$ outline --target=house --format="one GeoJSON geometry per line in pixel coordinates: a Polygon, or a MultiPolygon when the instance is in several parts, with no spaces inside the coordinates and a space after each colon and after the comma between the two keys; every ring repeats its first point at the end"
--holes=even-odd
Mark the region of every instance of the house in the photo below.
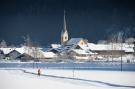
{"type": "Polygon", "coordinates": [[[47,51],[48,52],[53,52],[53,53],[58,55],[61,51],[61,49],[57,48],[52,48],[47,51]]]}
{"type": "Polygon", "coordinates": [[[79,59],[94,59],[91,57],[97,53],[93,53],[89,48],[87,44],[89,42],[85,39],[81,38],[72,38],[65,43],[59,47],[57,48],[51,48],[49,51],[54,53],[62,57],[62,58],[66,58],[67,60],[67,58],[72,59],[70,58],[79,59]]]}
{"type": "Polygon", "coordinates": [[[23,49],[24,49],[24,53],[25,53],[36,59],[43,59],[44,57],[44,51],[43,50],[45,49],[38,47],[30,47],[24,46],[23,49]]]}
{"type": "Polygon", "coordinates": [[[24,53],[20,55],[15,59],[18,59],[25,62],[28,61],[30,61],[34,59],[33,57],[25,53],[24,53]]]}
{"type": "Polygon", "coordinates": [[[67,50],[68,48],[68,52],[70,56],[71,54],[73,58],[78,59],[94,59],[92,56],[97,53],[93,53],[88,46],[88,40],[81,38],[71,38],[67,43],[65,46],[67,50]]]}
{"type": "Polygon", "coordinates": [[[103,58],[108,58],[106,59],[113,58],[118,58],[122,56],[126,56],[130,55],[134,53],[133,47],[135,47],[133,45],[129,45],[125,43],[120,44],[122,43],[114,43],[104,44],[100,44],[88,43],[89,48],[93,51],[99,54],[96,56],[102,59],[103,58]]]}
{"type": "Polygon", "coordinates": [[[13,50],[7,54],[6,55],[7,58],[11,60],[15,60],[17,57],[21,55],[21,53],[15,50],[13,50]]]}
{"type": "Polygon", "coordinates": [[[0,59],[5,59],[5,56],[3,51],[1,49],[0,51],[0,59]]]}
{"type": "Polygon", "coordinates": [[[11,47],[7,48],[0,48],[0,50],[2,50],[5,57],[4,59],[14,59],[18,56],[16,55],[23,54],[21,52],[23,51],[19,51],[23,49],[21,48],[17,48],[13,47],[9,48],[11,47]],[[13,57],[12,58],[12,56],[13,56],[13,57]]]}
{"type": "Polygon", "coordinates": [[[16,49],[14,48],[0,48],[0,50],[2,50],[5,55],[9,53],[14,50],[16,49]]]}

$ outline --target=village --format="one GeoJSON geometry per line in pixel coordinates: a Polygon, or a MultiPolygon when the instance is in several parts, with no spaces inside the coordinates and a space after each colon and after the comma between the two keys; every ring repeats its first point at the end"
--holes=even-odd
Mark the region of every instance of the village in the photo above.
{"type": "Polygon", "coordinates": [[[122,33],[120,32],[111,38],[110,42],[105,42],[103,41],[99,43],[90,43],[87,39],[81,38],[69,38],[69,35],[66,24],[66,20],[65,11],[64,13],[63,30],[62,29],[61,36],[61,44],[51,44],[50,47],[46,48],[35,46],[32,45],[29,37],[27,37],[25,45],[23,45],[20,47],[9,47],[5,46],[6,42],[2,41],[1,43],[0,52],[0,60],[3,61],[20,61],[25,62],[30,61],[34,61],[53,62],[63,62],[76,61],[80,62],[99,61],[116,61],[131,62],[135,62],[135,38],[129,38],[125,40],[127,41],[123,41],[122,37],[122,33]]]}
{"type": "Polygon", "coordinates": [[[55,44],[51,44],[51,48],[43,49],[45,48],[34,47],[24,46],[17,48],[18,47],[8,48],[0,48],[0,59],[3,60],[11,60],[28,61],[36,60],[45,61],[65,61],[63,60],[67,61],[67,59],[71,60],[75,59],[79,61],[92,61],[96,60],[113,61],[120,61],[120,60],[122,56],[123,61],[129,62],[133,62],[135,61],[134,44],[129,44],[131,45],[124,43],[121,45],[123,45],[122,48],[120,43],[110,44],[100,44],[88,43],[85,39],[81,38],[71,38],[66,44],[66,45],[55,44]],[[112,47],[113,44],[113,48],[112,47]]]}
{"type": "Polygon", "coordinates": [[[0,0],[0,89],[135,89],[135,0],[0,0]]]}

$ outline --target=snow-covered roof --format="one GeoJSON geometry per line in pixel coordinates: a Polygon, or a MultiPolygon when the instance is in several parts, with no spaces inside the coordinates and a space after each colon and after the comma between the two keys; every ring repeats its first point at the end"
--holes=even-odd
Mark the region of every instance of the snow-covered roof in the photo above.
{"type": "Polygon", "coordinates": [[[33,57],[43,58],[44,57],[43,52],[41,49],[42,48],[36,48],[35,50],[35,47],[31,47],[31,48],[24,46],[25,47],[15,48],[0,48],[3,52],[5,54],[7,54],[13,51],[14,50],[15,50],[22,54],[26,53],[27,54],[33,57]],[[36,55],[35,56],[35,54],[36,54],[36,55]]]}
{"type": "Polygon", "coordinates": [[[0,48],[0,50],[2,50],[4,54],[7,54],[14,50],[15,50],[22,54],[25,52],[24,47],[17,48],[13,47],[14,48],[0,48]]]}
{"type": "Polygon", "coordinates": [[[79,43],[81,39],[82,40],[84,38],[71,38],[67,43],[67,45],[74,45],[79,43]]]}
{"type": "Polygon", "coordinates": [[[43,52],[44,57],[47,58],[52,58],[56,57],[56,54],[52,52],[43,52]]]}
{"type": "MultiPolygon", "coordinates": [[[[50,49],[50,52],[51,50],[54,49],[54,50],[57,50],[59,53],[63,53],[63,52],[70,52],[72,50],[76,49],[77,46],[80,46],[81,49],[85,51],[88,51],[89,50],[91,51],[88,45],[80,45],[78,44],[82,40],[82,38],[73,38],[69,40],[66,45],[63,45],[57,48],[52,48],[52,49],[50,49]]],[[[84,53],[84,54],[87,54],[87,53],[84,53]]],[[[82,52],[84,52],[82,51],[82,52]]],[[[79,49],[78,49],[79,50],[79,49]]],[[[77,50],[76,50],[77,51],[77,50]]],[[[80,51],[81,52],[81,51],[80,51]]]]}
{"type": "Polygon", "coordinates": [[[5,54],[7,54],[14,50],[16,48],[0,48],[3,52],[5,54]]]}
{"type": "Polygon", "coordinates": [[[123,48],[125,51],[126,52],[135,52],[133,48],[134,47],[128,46],[127,46],[123,48]]]}
{"type": "Polygon", "coordinates": [[[106,50],[110,49],[108,45],[102,44],[100,44],[88,43],[89,48],[92,50],[106,50]]]}
{"type": "Polygon", "coordinates": [[[25,53],[24,48],[22,47],[20,48],[19,48],[14,49],[22,54],[25,53]]]}
{"type": "Polygon", "coordinates": [[[88,43],[88,45],[91,50],[98,51],[111,50],[124,50],[126,52],[134,52],[133,47],[133,45],[129,45],[125,43],[119,44],[121,43],[117,43],[111,44],[112,43],[108,44],[100,44],[88,43]]]}
{"type": "Polygon", "coordinates": [[[89,46],[87,45],[79,45],[82,49],[86,50],[90,50],[89,46]]]}
{"type": "Polygon", "coordinates": [[[86,50],[76,49],[71,50],[75,52],[78,54],[84,54],[87,55],[96,54],[98,54],[90,51],[91,50],[86,50]]]}
{"type": "Polygon", "coordinates": [[[52,49],[53,48],[58,48],[62,46],[59,44],[51,44],[52,49]]]}
{"type": "Polygon", "coordinates": [[[18,55],[22,54],[16,50],[13,50],[6,55],[9,55],[13,53],[17,53],[18,55]]]}
{"type": "Polygon", "coordinates": [[[51,48],[49,51],[55,50],[59,52],[60,53],[62,52],[66,52],[74,47],[74,45],[65,45],[61,46],[57,48],[51,48]]]}

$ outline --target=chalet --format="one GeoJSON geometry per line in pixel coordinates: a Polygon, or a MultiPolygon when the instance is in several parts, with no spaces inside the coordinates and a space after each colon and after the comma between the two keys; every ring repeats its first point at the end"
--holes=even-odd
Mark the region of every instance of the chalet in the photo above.
{"type": "Polygon", "coordinates": [[[20,57],[21,53],[15,50],[13,50],[7,54],[6,55],[7,58],[13,60],[15,60],[19,55],[20,57]]]}

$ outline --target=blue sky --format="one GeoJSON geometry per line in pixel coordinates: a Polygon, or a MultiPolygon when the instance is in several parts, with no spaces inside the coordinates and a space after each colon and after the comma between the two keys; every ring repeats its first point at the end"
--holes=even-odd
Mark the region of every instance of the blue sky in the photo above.
{"type": "Polygon", "coordinates": [[[89,42],[96,42],[99,40],[107,40],[110,35],[118,32],[119,31],[123,31],[126,35],[127,33],[127,37],[135,37],[135,4],[134,6],[135,1],[133,0],[0,0],[0,40],[5,39],[9,44],[13,44],[17,45],[23,43],[23,36],[25,36],[29,34],[32,40],[44,46],[44,45],[48,45],[51,43],[59,43],[60,41],[60,37],[61,31],[63,28],[63,16],[64,8],[66,11],[67,28],[68,30],[71,38],[72,37],[81,37],[85,38],[89,40],[89,42]]]}

